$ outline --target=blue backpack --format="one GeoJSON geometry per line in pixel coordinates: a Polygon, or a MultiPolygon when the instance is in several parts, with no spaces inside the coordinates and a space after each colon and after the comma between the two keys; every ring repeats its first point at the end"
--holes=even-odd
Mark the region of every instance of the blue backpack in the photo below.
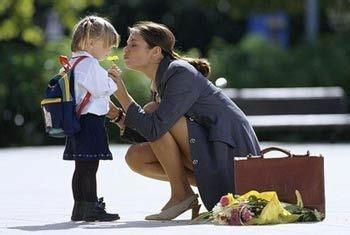
{"type": "Polygon", "coordinates": [[[79,118],[84,107],[88,104],[91,95],[88,91],[81,104],[76,107],[74,85],[74,67],[87,56],[82,56],[77,58],[74,64],[70,65],[68,58],[65,56],[59,56],[59,60],[64,69],[53,77],[49,82],[45,92],[45,98],[41,102],[41,106],[43,114],[45,126],[45,130],[48,135],[52,137],[60,138],[73,135],[81,130],[79,118]]]}

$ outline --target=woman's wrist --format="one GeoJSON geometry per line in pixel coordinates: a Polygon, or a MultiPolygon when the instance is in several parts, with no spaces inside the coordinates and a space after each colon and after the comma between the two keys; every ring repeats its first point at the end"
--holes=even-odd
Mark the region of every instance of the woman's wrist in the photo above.
{"type": "Polygon", "coordinates": [[[125,111],[126,113],[128,109],[130,105],[130,104],[134,102],[133,98],[130,95],[127,91],[126,89],[120,89],[120,91],[118,87],[118,89],[114,94],[114,95],[117,99],[125,111]]]}
{"type": "Polygon", "coordinates": [[[119,109],[119,111],[117,115],[113,118],[110,120],[110,122],[115,123],[115,124],[119,122],[122,118],[123,117],[123,113],[124,113],[122,109],[119,109]]]}
{"type": "Polygon", "coordinates": [[[125,112],[122,116],[121,120],[120,121],[117,125],[119,126],[120,130],[120,135],[122,136],[124,135],[125,127],[125,123],[124,125],[125,121],[125,116],[126,118],[125,112]]]}

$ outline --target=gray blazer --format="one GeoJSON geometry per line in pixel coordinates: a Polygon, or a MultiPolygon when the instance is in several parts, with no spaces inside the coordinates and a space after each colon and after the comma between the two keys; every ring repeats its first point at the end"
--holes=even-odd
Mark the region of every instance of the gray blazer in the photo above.
{"type": "Polygon", "coordinates": [[[185,116],[187,121],[192,162],[194,167],[194,173],[202,200],[209,211],[219,201],[221,196],[229,192],[234,192],[233,177],[233,156],[239,156],[256,155],[260,154],[260,147],[256,136],[244,113],[219,89],[215,86],[188,62],[181,60],[173,60],[166,57],[161,61],[156,74],[156,81],[157,91],[161,101],[157,110],[152,113],[145,113],[138,104],[132,103],[127,110],[125,124],[127,128],[124,134],[124,138],[138,142],[157,140],[171,128],[180,117],[185,116]]]}

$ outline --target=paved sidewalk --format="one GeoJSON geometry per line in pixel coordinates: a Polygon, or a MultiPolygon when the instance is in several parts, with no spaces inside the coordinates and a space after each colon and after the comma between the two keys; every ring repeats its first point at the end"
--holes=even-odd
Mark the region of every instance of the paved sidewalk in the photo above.
{"type": "Polygon", "coordinates": [[[189,225],[190,212],[186,212],[175,221],[167,222],[150,222],[144,220],[144,216],[158,211],[169,198],[169,184],[145,178],[134,173],[127,167],[123,157],[127,149],[128,145],[113,145],[111,148],[115,156],[113,161],[105,161],[101,163],[98,175],[98,195],[104,197],[107,204],[107,211],[120,213],[121,220],[115,222],[93,223],[76,223],[70,222],[70,215],[73,201],[71,193],[71,178],[73,170],[73,163],[61,160],[63,146],[47,147],[32,147],[0,149],[0,234],[106,234],[177,234],[201,234],[243,234],[256,235],[267,234],[271,235],[284,234],[318,234],[350,234],[350,183],[349,179],[350,153],[350,144],[303,144],[263,143],[263,147],[275,145],[290,149],[296,153],[304,153],[308,150],[315,154],[322,153],[325,157],[325,173],[327,212],[325,221],[319,223],[303,224],[291,224],[267,226],[217,226],[209,224],[195,225],[189,225]]]}

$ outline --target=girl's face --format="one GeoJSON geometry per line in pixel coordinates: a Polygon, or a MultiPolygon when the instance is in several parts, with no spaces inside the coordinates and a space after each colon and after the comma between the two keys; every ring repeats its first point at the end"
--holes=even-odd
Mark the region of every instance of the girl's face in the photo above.
{"type": "Polygon", "coordinates": [[[125,64],[129,69],[138,70],[142,70],[142,69],[147,67],[150,63],[153,63],[154,57],[153,49],[149,48],[149,46],[146,42],[141,36],[141,35],[135,32],[132,32],[129,37],[127,41],[127,45],[124,48],[124,58],[125,64]]]}
{"type": "Polygon", "coordinates": [[[104,42],[102,39],[91,39],[87,48],[86,47],[86,51],[99,60],[103,60],[110,52],[112,47],[105,47],[104,42]]]}

